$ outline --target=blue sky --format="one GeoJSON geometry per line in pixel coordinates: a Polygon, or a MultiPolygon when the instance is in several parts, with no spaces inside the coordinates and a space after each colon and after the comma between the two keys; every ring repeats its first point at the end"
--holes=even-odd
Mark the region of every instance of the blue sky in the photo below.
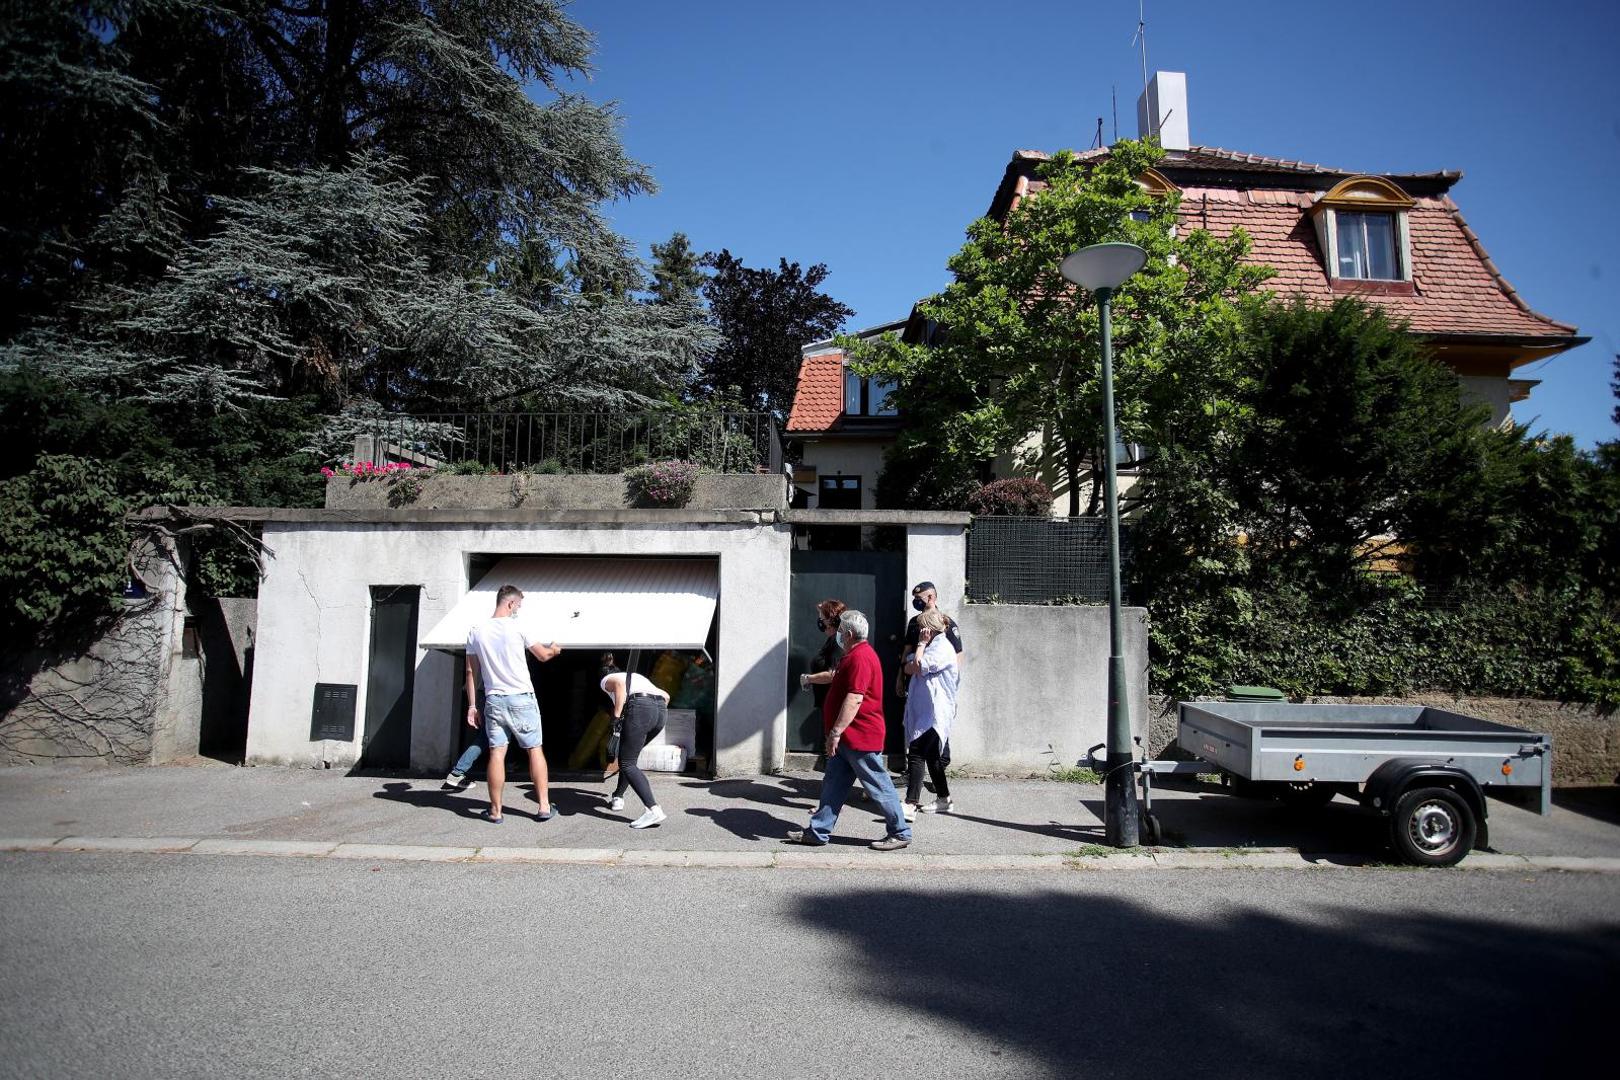
{"type": "MultiPolygon", "coordinates": [[[[777,258],[829,265],[828,291],[857,311],[850,328],[903,318],[915,300],[944,286],[946,262],[972,219],[984,212],[1013,150],[1088,147],[1100,115],[1113,138],[1111,91],[1117,86],[1119,133],[1133,137],[1142,66],[1133,45],[1137,0],[1026,0],[1018,4],[825,0],[803,5],[737,0],[575,0],[570,14],[598,36],[597,75],[577,88],[598,100],[619,102],[627,149],[654,170],[661,192],[609,207],[615,226],[640,248],[682,230],[699,251],[726,247],[752,265],[774,265],[777,258]]],[[[1370,172],[1464,171],[1453,197],[1503,273],[1535,309],[1591,335],[1591,344],[1518,372],[1544,381],[1515,415],[1538,429],[1572,433],[1584,446],[1620,436],[1611,419],[1611,359],[1620,349],[1620,69],[1620,3],[1553,0],[1536,5],[1488,0],[1363,0],[1351,5],[1251,0],[1147,0],[1149,68],[1187,72],[1192,142],[1370,172]]]]}

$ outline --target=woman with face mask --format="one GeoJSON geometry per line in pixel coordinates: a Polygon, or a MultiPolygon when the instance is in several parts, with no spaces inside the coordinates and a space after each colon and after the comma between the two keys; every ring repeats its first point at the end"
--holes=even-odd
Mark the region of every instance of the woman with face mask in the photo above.
{"type": "Polygon", "coordinates": [[[908,786],[903,808],[906,819],[913,820],[917,811],[947,813],[953,809],[942,753],[954,721],[958,681],[957,653],[946,635],[947,617],[936,609],[928,609],[918,615],[918,643],[907,656],[904,670],[910,674],[910,687],[906,702],[904,720],[908,752],[908,786]],[[921,806],[925,768],[934,785],[937,800],[928,807],[921,806]]]}
{"type": "Polygon", "coordinates": [[[811,687],[813,693],[815,706],[818,712],[822,709],[833,674],[843,654],[839,642],[839,617],[847,607],[841,600],[827,599],[817,605],[817,628],[825,635],[825,641],[811,662],[811,673],[801,677],[801,684],[811,687]]]}

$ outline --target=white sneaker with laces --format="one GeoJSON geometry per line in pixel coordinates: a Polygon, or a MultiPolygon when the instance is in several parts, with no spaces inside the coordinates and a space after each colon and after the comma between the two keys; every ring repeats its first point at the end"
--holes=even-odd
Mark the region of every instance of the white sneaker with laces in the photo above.
{"type": "Polygon", "coordinates": [[[612,796],[607,807],[612,811],[622,811],[625,806],[625,802],[623,798],[619,796],[612,796]]]}
{"type": "Polygon", "coordinates": [[[926,813],[948,813],[952,812],[954,806],[952,798],[939,798],[934,803],[921,807],[922,811],[926,813]]]}
{"type": "Polygon", "coordinates": [[[465,775],[455,771],[451,771],[446,777],[444,783],[449,786],[458,787],[466,786],[467,781],[465,775]]]}
{"type": "Polygon", "coordinates": [[[916,819],[918,808],[917,804],[907,802],[903,802],[903,811],[905,820],[909,822],[916,819]]]}
{"type": "Polygon", "coordinates": [[[629,825],[634,829],[645,829],[659,824],[666,820],[667,816],[660,806],[654,805],[646,810],[643,814],[629,825]]]}

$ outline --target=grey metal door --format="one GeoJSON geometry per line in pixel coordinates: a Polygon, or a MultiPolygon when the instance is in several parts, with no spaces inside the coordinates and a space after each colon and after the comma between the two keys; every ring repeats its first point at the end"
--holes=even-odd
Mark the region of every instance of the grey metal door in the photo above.
{"type": "Polygon", "coordinates": [[[410,743],[420,586],[377,586],[372,588],[372,618],[365,721],[360,765],[377,768],[408,768],[410,764],[410,743]]]}
{"type": "Polygon", "coordinates": [[[871,641],[883,665],[889,753],[903,749],[903,703],[891,693],[905,626],[904,605],[909,600],[905,578],[905,555],[892,552],[828,551],[794,551],[791,556],[788,685],[788,726],[786,748],[789,752],[818,752],[823,745],[822,722],[811,691],[799,689],[799,674],[811,671],[811,662],[826,638],[816,627],[816,604],[825,599],[837,599],[867,615],[871,623],[871,641]]]}

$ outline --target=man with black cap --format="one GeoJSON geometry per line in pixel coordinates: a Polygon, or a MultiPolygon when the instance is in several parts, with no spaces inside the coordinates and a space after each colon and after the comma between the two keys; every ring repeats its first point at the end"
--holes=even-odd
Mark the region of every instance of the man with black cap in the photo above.
{"type": "MultiPolygon", "coordinates": [[[[914,655],[920,639],[919,615],[914,615],[908,622],[902,659],[897,680],[897,692],[900,697],[906,696],[910,675],[915,672],[906,670],[905,658],[914,655]]],[[[937,589],[932,581],[923,581],[913,587],[911,603],[914,610],[919,613],[937,609],[937,589]]],[[[944,615],[947,625],[945,636],[955,652],[959,673],[964,658],[962,641],[958,622],[948,615],[944,615]]],[[[949,745],[947,741],[941,756],[942,765],[948,766],[950,762],[949,745]]]]}

